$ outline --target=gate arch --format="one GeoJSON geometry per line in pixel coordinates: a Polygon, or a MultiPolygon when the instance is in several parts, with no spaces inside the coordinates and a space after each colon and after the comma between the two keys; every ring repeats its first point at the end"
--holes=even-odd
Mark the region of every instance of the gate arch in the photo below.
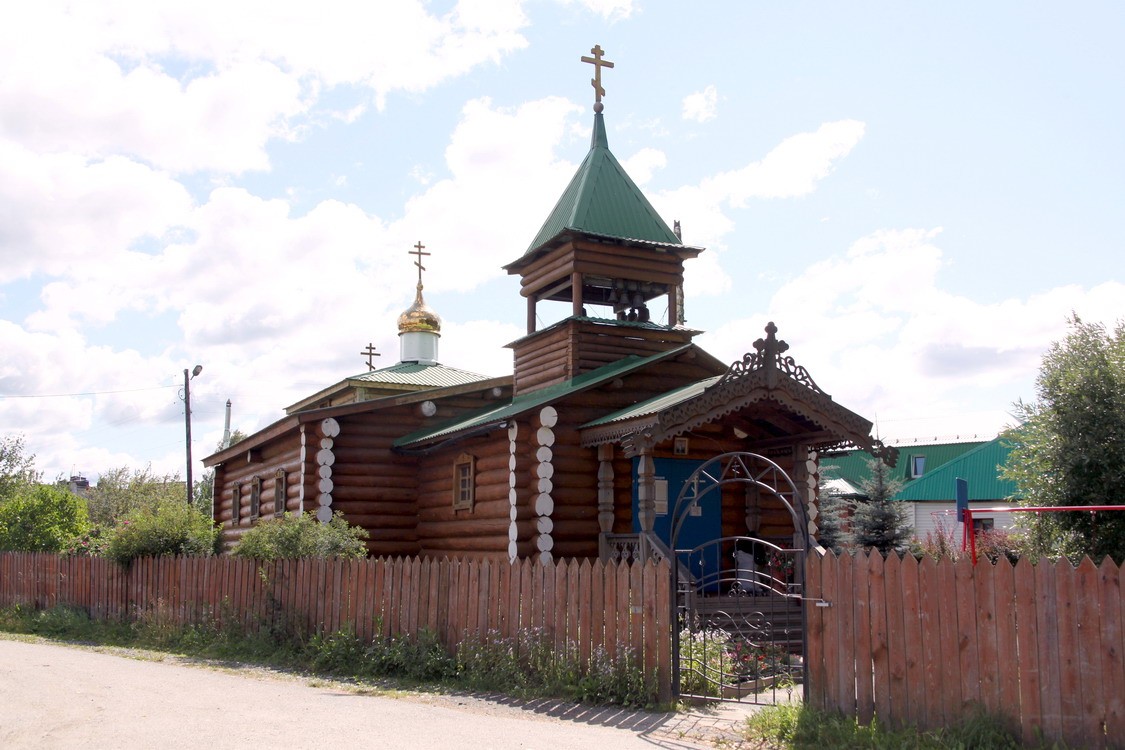
{"type": "Polygon", "coordinates": [[[783,695],[790,697],[798,681],[807,698],[805,611],[802,605],[804,585],[804,560],[809,538],[805,509],[798,487],[779,465],[762,455],[746,452],[731,452],[715,456],[697,468],[679,490],[671,513],[670,546],[672,553],[673,630],[673,686],[678,696],[774,704],[783,695]],[[701,500],[734,484],[753,486],[779,500],[793,521],[793,544],[787,548],[749,535],[718,538],[689,549],[681,549],[677,542],[685,520],[701,500]]]}

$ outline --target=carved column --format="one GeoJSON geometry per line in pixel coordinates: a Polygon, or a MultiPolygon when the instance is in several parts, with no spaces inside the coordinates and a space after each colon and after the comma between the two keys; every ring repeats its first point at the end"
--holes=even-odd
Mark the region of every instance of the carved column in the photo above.
{"type": "Polygon", "coordinates": [[[614,516],[614,475],[612,463],[614,450],[613,444],[607,443],[598,446],[598,458],[599,462],[598,477],[598,518],[600,533],[604,534],[612,532],[614,516]]]}
{"type": "Polygon", "coordinates": [[[654,528],[656,491],[655,474],[655,467],[651,452],[651,447],[644,445],[638,458],[638,521],[642,533],[651,534],[654,528]]]}

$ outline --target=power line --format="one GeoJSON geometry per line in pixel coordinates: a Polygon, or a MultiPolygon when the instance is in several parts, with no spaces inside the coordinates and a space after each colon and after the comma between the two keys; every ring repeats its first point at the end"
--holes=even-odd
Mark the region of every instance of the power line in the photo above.
{"type": "Polygon", "coordinates": [[[0,399],[19,399],[52,398],[83,396],[128,393],[173,388],[179,387],[176,385],[152,386],[151,387],[102,391],[49,394],[0,395],[0,399]]]}

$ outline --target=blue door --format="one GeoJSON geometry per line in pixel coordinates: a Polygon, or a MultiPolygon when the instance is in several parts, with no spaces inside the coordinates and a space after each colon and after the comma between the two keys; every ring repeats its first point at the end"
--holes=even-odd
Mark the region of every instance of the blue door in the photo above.
{"type": "MultiPolygon", "coordinates": [[[[692,475],[704,462],[697,460],[655,458],[654,462],[657,496],[654,530],[655,535],[671,547],[672,515],[681,490],[692,475]]],[[[721,538],[721,491],[715,490],[681,510],[683,521],[675,546],[681,550],[688,550],[721,538]]],[[[681,561],[689,566],[692,574],[702,581],[714,581],[718,576],[720,563],[718,559],[701,559],[697,556],[689,561],[688,555],[682,554],[681,561]]],[[[638,459],[634,459],[632,504],[633,512],[633,532],[639,532],[638,459]]],[[[706,486],[701,478],[695,487],[689,490],[688,497],[702,492],[706,486]]]]}

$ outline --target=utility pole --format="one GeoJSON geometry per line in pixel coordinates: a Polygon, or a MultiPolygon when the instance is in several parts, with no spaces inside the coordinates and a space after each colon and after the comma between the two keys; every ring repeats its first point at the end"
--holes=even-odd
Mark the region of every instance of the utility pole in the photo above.
{"type": "Polygon", "coordinates": [[[183,397],[185,405],[186,458],[186,496],[188,505],[191,505],[193,492],[192,467],[191,432],[190,384],[190,380],[201,373],[203,367],[197,364],[192,370],[189,377],[189,371],[185,368],[183,372],[184,376],[184,388],[183,397]]]}

